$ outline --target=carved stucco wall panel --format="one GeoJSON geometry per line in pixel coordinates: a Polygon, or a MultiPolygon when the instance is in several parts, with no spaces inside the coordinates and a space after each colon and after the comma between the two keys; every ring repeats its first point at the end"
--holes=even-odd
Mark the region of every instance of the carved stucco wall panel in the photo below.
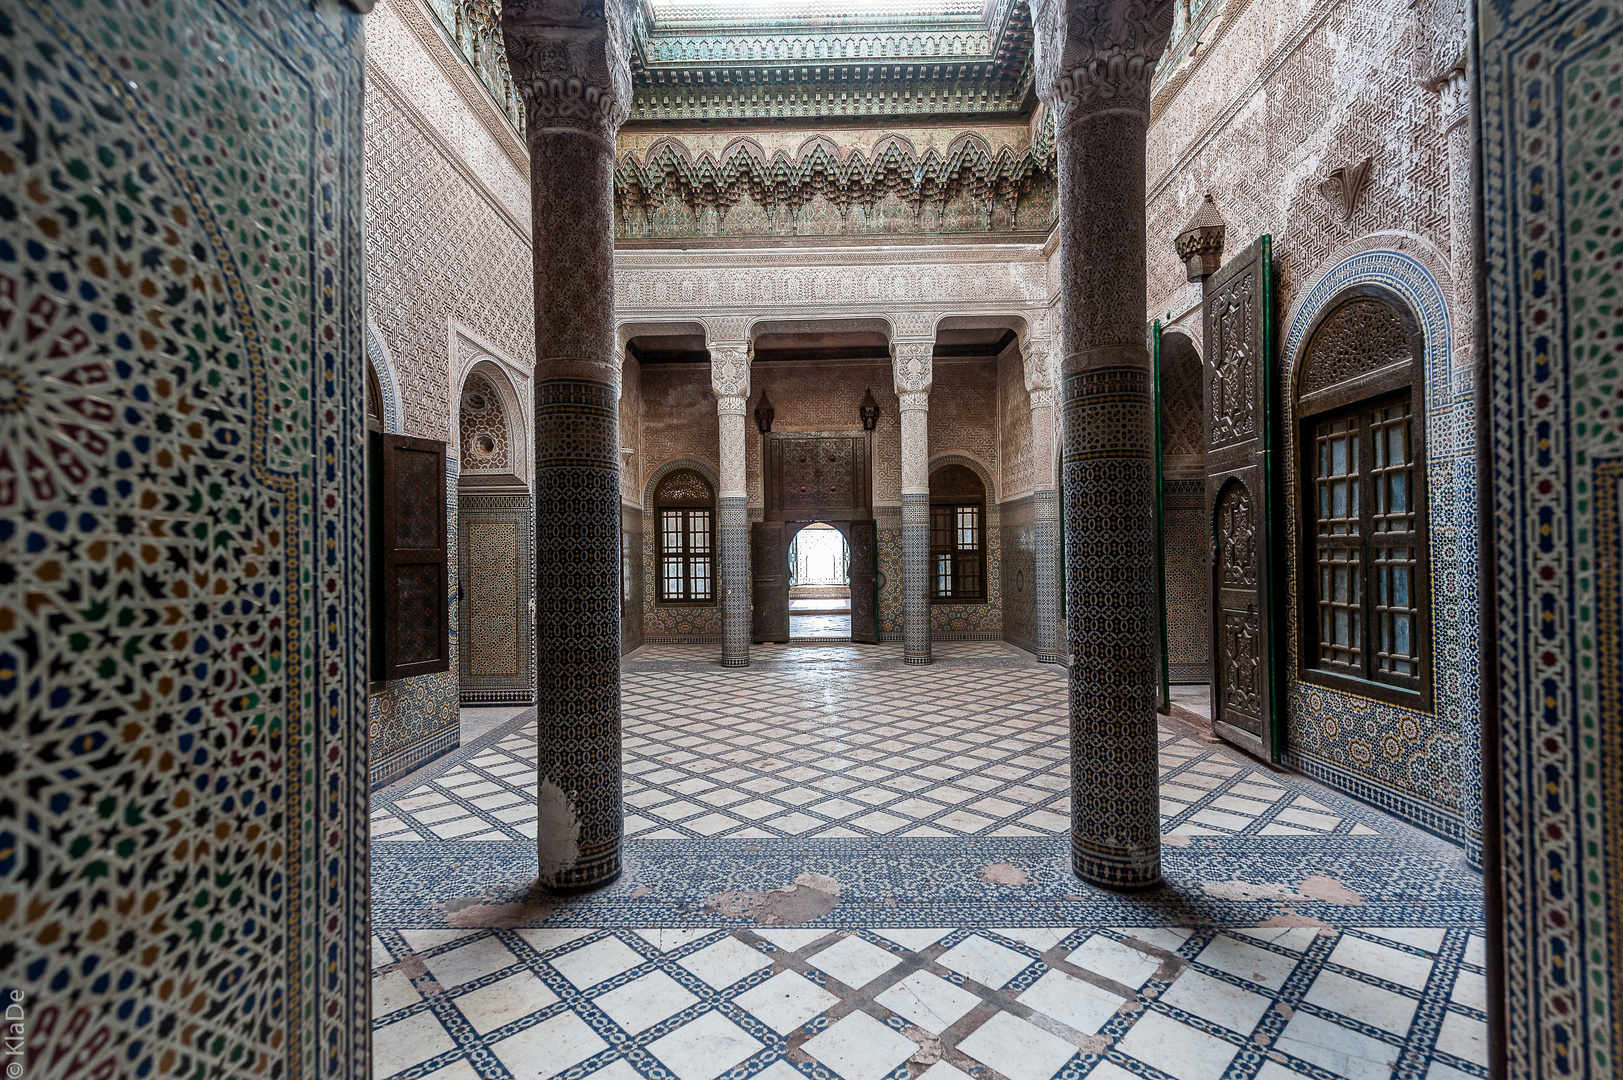
{"type": "Polygon", "coordinates": [[[1382,229],[1405,229],[1447,254],[1450,250],[1448,160],[1441,96],[1428,87],[1418,19],[1405,0],[1382,0],[1364,5],[1328,0],[1303,5],[1289,0],[1236,0],[1245,13],[1222,35],[1222,63],[1198,65],[1159,109],[1150,131],[1148,153],[1149,315],[1187,307],[1184,271],[1171,240],[1208,191],[1227,221],[1231,251],[1265,232],[1273,235],[1280,315],[1289,310],[1308,278],[1328,265],[1336,251],[1363,234],[1382,229]],[[1327,201],[1319,189],[1335,168],[1356,165],[1373,158],[1367,182],[1349,221],[1340,202],[1327,201]]]}
{"type": "Polygon", "coordinates": [[[452,321],[473,327],[523,369],[534,369],[534,319],[527,300],[533,292],[528,243],[483,195],[474,190],[439,146],[387,94],[367,94],[365,105],[367,188],[366,268],[369,306],[398,370],[406,433],[451,441],[449,329],[452,321]]]}

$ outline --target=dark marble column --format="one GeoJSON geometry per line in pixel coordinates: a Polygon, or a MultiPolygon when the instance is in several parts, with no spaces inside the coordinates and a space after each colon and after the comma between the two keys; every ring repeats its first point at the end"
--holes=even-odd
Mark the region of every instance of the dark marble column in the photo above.
{"type": "Polygon", "coordinates": [[[1072,858],[1076,875],[1093,884],[1124,889],[1151,887],[1160,881],[1155,646],[1153,399],[1144,327],[1147,302],[1145,145],[1151,76],[1170,29],[1171,5],[1167,0],[1095,3],[1047,0],[1035,10],[1039,94],[1055,110],[1060,198],[1061,274],[1060,386],[1069,645],[1074,659],[1069,673],[1073,791],[1072,858]]]}
{"type": "Polygon", "coordinates": [[[613,171],[615,133],[629,101],[628,15],[615,0],[593,15],[573,16],[568,27],[558,27],[552,10],[533,0],[507,0],[501,23],[512,72],[525,104],[531,168],[536,336],[535,400],[536,598],[538,677],[538,847],[540,884],[557,892],[579,891],[609,884],[621,874],[621,771],[618,421],[613,310],[613,171]]]}

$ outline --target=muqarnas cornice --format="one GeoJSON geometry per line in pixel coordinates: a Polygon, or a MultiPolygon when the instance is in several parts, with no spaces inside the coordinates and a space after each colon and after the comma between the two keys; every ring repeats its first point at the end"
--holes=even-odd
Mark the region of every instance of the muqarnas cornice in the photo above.
{"type": "Polygon", "coordinates": [[[639,151],[623,150],[615,173],[616,235],[620,241],[756,236],[795,237],[956,236],[983,234],[1032,237],[1044,235],[1053,223],[1055,154],[1050,127],[1039,126],[1035,140],[1002,138],[1007,132],[959,131],[942,150],[930,145],[921,151],[909,137],[894,133],[850,137],[843,146],[828,135],[813,135],[794,150],[768,150],[760,138],[735,137],[718,152],[694,151],[683,138],[661,137],[639,151]]]}
{"type": "Polygon", "coordinates": [[[675,123],[738,125],[770,120],[809,122],[892,117],[984,118],[1026,115],[1032,108],[1032,29],[1027,0],[998,0],[972,15],[857,17],[765,23],[735,19],[659,21],[643,7],[635,29],[632,66],[634,90],[628,125],[660,126],[675,123]]]}

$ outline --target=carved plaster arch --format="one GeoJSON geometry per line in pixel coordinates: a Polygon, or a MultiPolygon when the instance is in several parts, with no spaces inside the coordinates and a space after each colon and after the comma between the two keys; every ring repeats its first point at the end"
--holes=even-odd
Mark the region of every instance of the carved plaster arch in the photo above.
{"type": "Polygon", "coordinates": [[[464,476],[480,473],[512,473],[530,487],[531,472],[529,463],[532,456],[526,443],[519,396],[505,370],[491,358],[485,357],[476,362],[464,373],[462,390],[457,399],[457,417],[453,429],[458,435],[458,455],[464,476]],[[464,397],[475,380],[487,386],[496,394],[509,449],[509,460],[506,466],[488,469],[474,468],[471,459],[461,453],[461,413],[464,397]]]}
{"type": "Polygon", "coordinates": [[[365,316],[365,352],[377,377],[382,398],[381,406],[385,433],[401,434],[403,413],[399,384],[391,353],[370,312],[365,316]]]}
{"type": "MultiPolygon", "coordinates": [[[[652,470],[645,481],[641,499],[643,512],[650,521],[653,510],[653,496],[660,482],[669,474],[680,469],[690,469],[700,474],[711,487],[712,493],[717,495],[719,506],[720,479],[718,469],[711,463],[697,459],[684,457],[674,457],[666,460],[652,470]]],[[[652,527],[645,527],[645,535],[652,537],[652,527]]]]}
{"type": "MultiPolygon", "coordinates": [[[[451,404],[450,431],[459,433],[461,401],[469,374],[477,369],[488,379],[499,394],[513,449],[513,474],[519,476],[529,487],[533,477],[533,385],[530,373],[487,342],[453,321],[451,325],[450,400],[451,404]]],[[[460,437],[454,441],[455,453],[460,465],[460,437]]]]}
{"type": "Polygon", "coordinates": [[[979,457],[968,451],[955,450],[931,456],[928,463],[927,475],[933,475],[936,470],[945,466],[955,464],[964,466],[975,472],[985,487],[989,518],[994,513],[997,500],[997,487],[991,470],[979,457]]]}

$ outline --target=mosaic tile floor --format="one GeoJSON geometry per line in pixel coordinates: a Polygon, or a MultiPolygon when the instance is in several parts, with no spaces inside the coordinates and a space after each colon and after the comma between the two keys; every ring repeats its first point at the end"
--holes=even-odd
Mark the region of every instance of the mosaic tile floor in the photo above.
{"type": "Polygon", "coordinates": [[[890,667],[882,645],[759,650],[754,668],[728,671],[707,662],[714,647],[653,647],[630,657],[625,672],[626,874],[608,890],[563,902],[531,895],[535,836],[533,719],[525,715],[374,797],[374,1076],[626,1080],[1121,1080],[1285,1080],[1291,1076],[1449,1080],[1486,1075],[1479,881],[1451,847],[1301,778],[1270,770],[1171,722],[1161,732],[1165,888],[1135,897],[1096,892],[1069,875],[1064,672],[1025,662],[999,643],[949,643],[932,668],[890,667]]]}

